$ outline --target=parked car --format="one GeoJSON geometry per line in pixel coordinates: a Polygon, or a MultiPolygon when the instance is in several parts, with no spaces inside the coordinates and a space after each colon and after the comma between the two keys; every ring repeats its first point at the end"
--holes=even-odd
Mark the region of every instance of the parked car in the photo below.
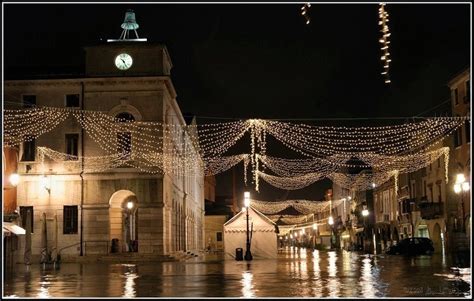
{"type": "Polygon", "coordinates": [[[434,251],[433,242],[429,238],[421,237],[414,237],[412,238],[407,238],[402,240],[396,245],[391,246],[385,253],[393,255],[399,254],[406,255],[422,255],[426,254],[431,255],[434,251]]]}

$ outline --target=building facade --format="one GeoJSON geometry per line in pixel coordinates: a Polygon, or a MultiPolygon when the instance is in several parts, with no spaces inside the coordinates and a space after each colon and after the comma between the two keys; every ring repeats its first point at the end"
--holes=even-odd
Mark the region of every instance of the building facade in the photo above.
{"type": "MultiPolygon", "coordinates": [[[[104,151],[74,117],[70,116],[52,130],[19,146],[19,160],[17,171],[20,176],[20,182],[17,187],[17,208],[24,226],[27,210],[32,213],[32,249],[33,260],[46,251],[53,257],[60,253],[62,258],[133,251],[140,254],[169,255],[179,251],[200,250],[204,249],[204,174],[186,174],[186,170],[179,174],[153,174],[137,168],[119,166],[103,171],[85,172],[79,168],[70,167],[70,163],[39,158],[38,147],[43,146],[58,152],[82,158],[104,155],[104,151]]],[[[73,110],[100,111],[114,117],[132,121],[165,123],[184,128],[186,124],[176,100],[176,92],[170,79],[171,59],[165,46],[140,40],[120,40],[85,48],[86,63],[85,74],[75,78],[20,80],[5,81],[5,94],[9,104],[6,108],[52,107],[73,110]]],[[[164,143],[178,153],[185,152],[192,153],[197,157],[198,149],[190,132],[184,131],[164,143]]],[[[140,139],[128,133],[128,155],[133,154],[140,139]]]]}
{"type": "MultiPolygon", "coordinates": [[[[469,259],[469,250],[471,235],[471,205],[470,183],[471,179],[470,158],[471,123],[468,119],[464,125],[442,141],[432,146],[428,150],[434,150],[443,147],[449,147],[449,161],[445,162],[444,155],[432,162],[429,166],[407,174],[400,174],[395,182],[393,178],[372,190],[355,193],[352,202],[352,230],[356,235],[356,240],[352,240],[357,246],[364,245],[364,250],[383,252],[391,244],[397,243],[401,239],[411,237],[427,237],[433,241],[435,252],[452,254],[455,262],[459,264],[466,264],[469,259]],[[454,186],[458,180],[460,174],[468,184],[455,191],[454,186]],[[368,209],[370,215],[364,219],[360,213],[364,207],[368,209]],[[448,174],[446,178],[446,166],[448,174]]],[[[448,107],[437,110],[436,115],[464,117],[470,116],[470,68],[455,76],[449,83],[451,97],[448,107]]]]}

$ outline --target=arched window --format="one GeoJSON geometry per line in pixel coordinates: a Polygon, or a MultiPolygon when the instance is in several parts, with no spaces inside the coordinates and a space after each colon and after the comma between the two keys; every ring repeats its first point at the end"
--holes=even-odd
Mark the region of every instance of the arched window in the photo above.
{"type": "MultiPolygon", "coordinates": [[[[123,154],[124,159],[128,159],[130,158],[132,142],[132,137],[130,132],[125,131],[123,132],[119,132],[117,135],[117,142],[118,150],[117,150],[119,153],[123,154]]],[[[118,114],[114,117],[116,118],[118,122],[124,122],[135,121],[135,119],[133,115],[127,112],[123,112],[118,114]]]]}

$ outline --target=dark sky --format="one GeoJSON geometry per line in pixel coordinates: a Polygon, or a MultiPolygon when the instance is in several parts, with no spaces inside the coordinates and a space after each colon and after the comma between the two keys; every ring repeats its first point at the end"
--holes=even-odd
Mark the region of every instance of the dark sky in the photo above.
{"type": "MultiPolygon", "coordinates": [[[[125,10],[135,9],[140,35],[151,41],[166,43],[173,62],[172,77],[182,111],[197,115],[231,118],[336,118],[387,116],[414,116],[450,98],[447,80],[470,65],[470,4],[388,4],[386,8],[390,15],[389,27],[392,34],[390,48],[392,59],[390,72],[392,84],[386,86],[380,73],[382,69],[378,19],[378,3],[370,4],[313,4],[310,10],[311,23],[308,27],[300,13],[301,4],[275,4],[257,5],[235,4],[203,5],[177,4],[106,5],[80,4],[5,4],[4,9],[4,70],[6,79],[33,72],[63,72],[82,69],[83,57],[82,46],[96,43],[99,39],[119,38],[125,10]]],[[[325,181],[310,188],[290,193],[289,198],[305,197],[311,199],[321,199],[322,189],[330,186],[329,182],[325,181]]],[[[261,199],[278,198],[286,192],[262,184],[261,199]]],[[[218,194],[229,193],[229,179],[228,175],[218,178],[218,194]]],[[[238,170],[239,185],[242,177],[238,170]]]]}

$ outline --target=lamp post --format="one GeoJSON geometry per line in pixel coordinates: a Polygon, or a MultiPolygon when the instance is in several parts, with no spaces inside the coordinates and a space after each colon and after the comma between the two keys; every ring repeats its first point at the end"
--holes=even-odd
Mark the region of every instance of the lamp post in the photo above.
{"type": "Polygon", "coordinates": [[[250,197],[250,193],[248,192],[244,192],[244,204],[246,208],[246,252],[244,258],[246,261],[250,261],[253,259],[252,256],[250,248],[251,248],[249,232],[249,215],[250,197]]]}
{"type": "Polygon", "coordinates": [[[366,225],[366,221],[367,217],[369,214],[369,213],[368,209],[364,206],[364,209],[362,210],[362,214],[364,222],[364,236],[363,247],[364,251],[366,250],[365,245],[366,231],[367,233],[366,225]]]}
{"type": "Polygon", "coordinates": [[[127,227],[128,227],[127,231],[128,235],[128,251],[131,252],[135,250],[133,250],[132,237],[133,239],[132,232],[133,225],[132,216],[132,210],[134,206],[134,204],[132,201],[128,201],[127,203],[128,215],[127,221],[128,221],[127,227]]]}
{"type": "Polygon", "coordinates": [[[456,194],[460,194],[461,196],[462,217],[461,222],[462,220],[462,227],[461,229],[464,233],[465,231],[464,219],[465,217],[464,198],[464,194],[470,190],[470,185],[468,181],[466,181],[464,174],[459,173],[461,174],[457,174],[456,181],[454,185],[454,190],[456,194]]]}
{"type": "MultiPolygon", "coordinates": [[[[316,241],[317,225],[316,223],[314,223],[313,223],[313,227],[312,225],[313,231],[313,250],[315,249],[316,241]]],[[[314,219],[313,217],[313,222],[314,222],[314,219]]]]}

